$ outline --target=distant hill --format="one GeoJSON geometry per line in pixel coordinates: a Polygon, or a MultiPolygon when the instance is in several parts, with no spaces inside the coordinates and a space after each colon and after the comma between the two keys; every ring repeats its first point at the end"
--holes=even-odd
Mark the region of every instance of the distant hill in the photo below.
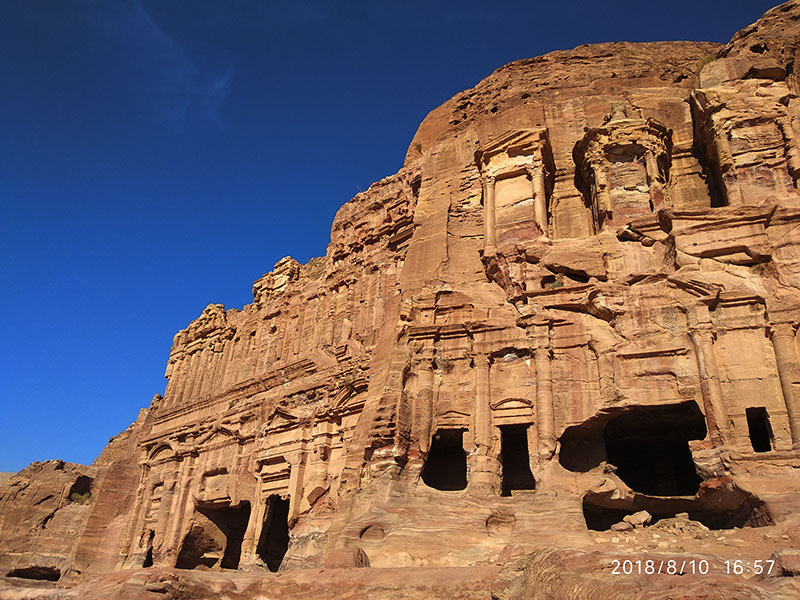
{"type": "Polygon", "coordinates": [[[8,479],[16,473],[0,472],[0,483],[1,483],[8,479]]]}

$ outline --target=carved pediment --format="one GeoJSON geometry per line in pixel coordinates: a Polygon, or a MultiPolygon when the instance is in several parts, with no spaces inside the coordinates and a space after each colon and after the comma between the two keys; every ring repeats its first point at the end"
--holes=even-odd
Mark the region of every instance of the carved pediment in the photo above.
{"type": "Polygon", "coordinates": [[[440,415],[440,419],[458,419],[469,418],[470,414],[465,412],[454,410],[449,410],[440,415]]]}
{"type": "Polygon", "coordinates": [[[282,406],[276,406],[266,419],[267,429],[274,429],[298,426],[302,421],[299,416],[282,406]]]}
{"type": "Polygon", "coordinates": [[[162,443],[155,446],[150,452],[148,458],[149,463],[160,461],[174,457],[175,453],[173,449],[168,443],[162,443]]]}
{"type": "Polygon", "coordinates": [[[541,152],[549,142],[546,128],[532,128],[511,130],[481,146],[475,153],[476,163],[480,166],[488,164],[494,156],[501,154],[516,155],[522,154],[531,155],[537,151],[541,152]]]}
{"type": "Polygon", "coordinates": [[[359,398],[360,393],[366,390],[367,382],[365,378],[359,378],[347,384],[339,390],[330,402],[329,406],[329,410],[334,411],[341,411],[351,407],[356,407],[363,405],[363,401],[359,398]]]}
{"type": "Polygon", "coordinates": [[[214,444],[233,440],[237,440],[241,437],[238,431],[222,425],[216,425],[209,431],[198,438],[196,444],[197,446],[214,444]]]}
{"type": "Polygon", "coordinates": [[[489,404],[492,410],[502,410],[526,408],[533,408],[533,402],[527,399],[517,398],[506,398],[489,404]]]}
{"type": "Polygon", "coordinates": [[[667,281],[679,290],[695,298],[700,298],[715,302],[718,298],[723,288],[718,285],[697,280],[673,275],[668,277],[667,281]]]}

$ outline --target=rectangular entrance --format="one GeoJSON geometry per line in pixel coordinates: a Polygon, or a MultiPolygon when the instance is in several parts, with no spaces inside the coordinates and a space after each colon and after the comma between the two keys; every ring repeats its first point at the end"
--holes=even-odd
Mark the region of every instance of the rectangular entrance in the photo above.
{"type": "Polygon", "coordinates": [[[501,436],[502,490],[501,496],[511,496],[514,491],[535,490],[535,481],[530,468],[527,433],[530,424],[514,424],[510,425],[500,426],[501,436]]]}
{"type": "Polygon", "coordinates": [[[768,452],[772,450],[772,443],[773,435],[767,411],[765,407],[752,407],[746,409],[746,418],[748,426],[750,439],[752,447],[755,452],[768,452]]]}
{"type": "Polygon", "coordinates": [[[272,572],[277,572],[288,549],[289,537],[288,517],[290,505],[289,498],[285,499],[274,493],[267,500],[267,506],[265,519],[260,536],[257,548],[257,554],[272,572]]]}

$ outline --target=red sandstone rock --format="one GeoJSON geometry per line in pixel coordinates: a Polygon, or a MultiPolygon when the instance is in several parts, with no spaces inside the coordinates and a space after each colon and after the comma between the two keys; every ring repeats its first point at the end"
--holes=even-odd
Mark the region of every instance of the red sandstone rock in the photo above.
{"type": "Polygon", "coordinates": [[[336,214],[326,255],[301,265],[288,256],[253,284],[254,302],[239,310],[213,304],[175,336],[167,367],[167,391],[88,468],[58,463],[35,464],[0,486],[0,568],[13,575],[0,584],[0,597],[151,598],[261,597],[634,598],[796,598],[800,454],[800,235],[800,117],[793,63],[797,50],[799,4],[790,1],[736,35],[727,47],[692,42],[588,45],[509,64],[428,114],[410,145],[404,167],[345,204],[336,214]],[[614,574],[614,565],[637,562],[706,561],[708,572],[614,574]],[[70,493],[81,477],[92,478],[91,497],[70,493]],[[777,565],[770,578],[751,570],[772,555],[777,565]],[[56,571],[58,583],[38,582],[56,571]],[[752,569],[733,573],[736,560],[752,569]]]}

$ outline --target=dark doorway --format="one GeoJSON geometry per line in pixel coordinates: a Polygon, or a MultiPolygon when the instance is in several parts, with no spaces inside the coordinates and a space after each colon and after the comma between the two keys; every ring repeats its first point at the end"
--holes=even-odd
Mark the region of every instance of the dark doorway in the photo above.
{"type": "Polygon", "coordinates": [[[698,491],[701,480],[697,473],[688,444],[689,440],[703,439],[706,434],[705,419],[695,402],[674,405],[643,407],[635,407],[609,421],[604,432],[607,460],[617,467],[617,474],[632,490],[645,494],[659,496],[693,495],[698,491]]]}
{"type": "Polygon", "coordinates": [[[246,501],[235,507],[198,507],[195,516],[195,523],[183,541],[176,565],[177,568],[193,569],[201,565],[211,568],[217,566],[227,569],[238,569],[242,544],[250,514],[250,505],[246,501]]]}
{"type": "Polygon", "coordinates": [[[147,551],[143,563],[143,568],[145,568],[153,566],[153,548],[154,536],[155,534],[153,530],[150,530],[149,534],[148,539],[147,551]]]}
{"type": "Polygon", "coordinates": [[[446,491],[462,490],[466,488],[467,483],[466,468],[466,454],[463,448],[463,429],[442,429],[437,431],[433,437],[428,456],[422,471],[422,480],[426,485],[435,489],[446,491]]]}
{"type": "Polygon", "coordinates": [[[527,436],[528,424],[515,424],[500,427],[501,433],[502,490],[501,496],[511,496],[513,491],[528,490],[535,490],[535,481],[530,468],[527,436]]]}
{"type": "Polygon", "coordinates": [[[765,407],[754,407],[746,409],[746,416],[752,448],[756,452],[768,452],[772,450],[772,444],[773,434],[767,411],[765,407]]]}
{"type": "Polygon", "coordinates": [[[268,497],[266,515],[257,547],[257,554],[272,572],[277,572],[288,549],[289,539],[288,517],[290,504],[289,499],[282,499],[278,494],[268,497]]]}

